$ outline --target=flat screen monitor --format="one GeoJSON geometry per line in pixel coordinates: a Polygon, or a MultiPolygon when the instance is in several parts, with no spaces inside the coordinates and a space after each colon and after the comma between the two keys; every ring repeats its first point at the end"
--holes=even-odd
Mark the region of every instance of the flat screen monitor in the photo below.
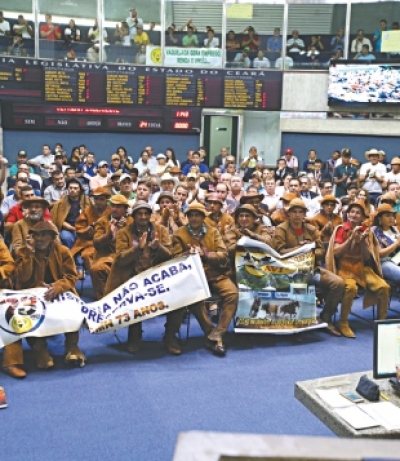
{"type": "Polygon", "coordinates": [[[328,102],[328,106],[347,106],[351,107],[390,104],[396,104],[400,103],[400,63],[379,63],[345,62],[337,61],[331,63],[329,69],[328,102]]]}
{"type": "Polygon", "coordinates": [[[396,320],[379,320],[374,323],[374,346],[373,369],[373,375],[375,379],[394,377],[396,376],[396,364],[400,366],[400,319],[396,320]]]}

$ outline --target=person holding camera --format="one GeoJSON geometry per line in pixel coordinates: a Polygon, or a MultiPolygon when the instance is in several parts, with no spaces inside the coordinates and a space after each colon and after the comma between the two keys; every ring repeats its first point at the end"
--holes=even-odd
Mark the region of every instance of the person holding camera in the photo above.
{"type": "Polygon", "coordinates": [[[364,201],[358,200],[349,204],[347,211],[347,221],[335,229],[332,235],[327,252],[326,263],[327,269],[341,277],[345,284],[345,291],[342,299],[340,319],[338,323],[338,328],[342,335],[348,338],[356,337],[349,325],[348,318],[352,307],[353,301],[357,294],[358,285],[366,289],[364,297],[364,308],[377,304],[379,320],[386,318],[389,298],[390,288],[382,277],[382,270],[380,258],[380,245],[374,233],[365,223],[368,216],[364,201]]]}

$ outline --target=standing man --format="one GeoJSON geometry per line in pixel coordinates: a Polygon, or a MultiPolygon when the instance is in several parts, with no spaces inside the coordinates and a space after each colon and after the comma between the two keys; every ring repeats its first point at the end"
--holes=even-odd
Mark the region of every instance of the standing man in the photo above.
{"type": "Polygon", "coordinates": [[[327,328],[330,333],[335,336],[341,336],[341,334],[335,327],[332,322],[332,318],[336,311],[338,304],[341,302],[344,291],[344,283],[342,279],[336,275],[320,266],[324,259],[325,253],[318,230],[313,226],[304,222],[307,209],[304,203],[301,199],[296,198],[291,201],[287,212],[288,216],[288,220],[276,227],[271,246],[282,255],[284,255],[300,247],[305,244],[315,242],[315,265],[314,278],[315,284],[321,288],[324,294],[325,300],[325,304],[320,316],[321,320],[327,323],[327,328]]]}
{"type": "Polygon", "coordinates": [[[333,178],[334,183],[336,186],[335,195],[337,198],[341,198],[347,194],[347,187],[352,184],[356,184],[357,180],[357,170],[351,163],[351,151],[348,147],[341,150],[341,164],[337,165],[334,169],[333,178]]]}
{"type": "Polygon", "coordinates": [[[189,306],[194,314],[207,338],[207,346],[215,355],[223,356],[227,353],[223,338],[236,311],[238,298],[237,288],[229,277],[230,272],[228,252],[220,234],[216,228],[205,225],[206,211],[203,205],[198,203],[193,203],[188,208],[186,213],[188,220],[188,225],[179,228],[175,233],[173,240],[173,255],[177,257],[185,253],[193,253],[198,252],[202,260],[205,272],[211,291],[221,298],[222,310],[217,327],[214,327],[207,314],[204,300],[189,306]]]}
{"type": "Polygon", "coordinates": [[[374,205],[377,199],[382,193],[382,185],[385,180],[386,171],[386,167],[380,161],[382,157],[381,152],[376,149],[371,149],[365,152],[365,156],[368,161],[367,163],[361,165],[359,177],[359,180],[363,188],[369,192],[370,198],[371,203],[374,205]]]}
{"type": "Polygon", "coordinates": [[[135,8],[131,8],[130,11],[130,16],[126,18],[126,23],[128,24],[130,33],[130,39],[131,37],[132,41],[137,33],[137,27],[140,26],[143,28],[143,19],[138,17],[138,14],[135,8]]]}
{"type": "Polygon", "coordinates": [[[373,41],[375,45],[375,51],[377,52],[381,52],[382,38],[382,33],[388,30],[387,23],[386,19],[381,19],[379,22],[379,28],[374,32],[373,41]]]}
{"type": "Polygon", "coordinates": [[[222,147],[220,153],[220,154],[215,157],[213,166],[216,167],[218,167],[225,166],[226,162],[226,159],[229,154],[228,149],[227,147],[222,147]]]}

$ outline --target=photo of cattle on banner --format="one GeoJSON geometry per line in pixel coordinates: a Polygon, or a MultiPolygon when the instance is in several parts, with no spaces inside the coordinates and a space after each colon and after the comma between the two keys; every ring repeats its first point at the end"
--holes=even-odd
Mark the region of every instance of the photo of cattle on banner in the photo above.
{"type": "Polygon", "coordinates": [[[239,290],[239,299],[235,322],[235,333],[259,333],[292,334],[311,329],[322,328],[326,325],[317,319],[315,277],[318,277],[318,271],[315,271],[314,243],[304,245],[300,248],[281,256],[267,244],[244,237],[238,242],[235,260],[237,282],[239,290]]]}

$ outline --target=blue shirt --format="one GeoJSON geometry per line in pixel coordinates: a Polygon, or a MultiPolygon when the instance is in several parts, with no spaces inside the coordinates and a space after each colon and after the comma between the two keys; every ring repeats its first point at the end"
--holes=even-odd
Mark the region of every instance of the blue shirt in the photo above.
{"type": "MultiPolygon", "coordinates": [[[[200,173],[209,173],[209,168],[203,163],[201,163],[198,165],[200,173]]],[[[185,166],[182,171],[182,174],[186,176],[190,171],[190,169],[193,165],[194,164],[189,164],[185,166]]]]}
{"type": "Polygon", "coordinates": [[[87,174],[92,177],[96,176],[97,173],[93,170],[96,169],[97,169],[97,164],[94,164],[89,167],[86,163],[83,163],[78,166],[77,170],[79,173],[82,172],[87,174]]]}
{"type": "Polygon", "coordinates": [[[376,59],[374,55],[370,53],[367,55],[359,55],[361,56],[357,57],[357,60],[374,60],[376,59]]]}
{"type": "Polygon", "coordinates": [[[381,29],[377,29],[374,33],[374,37],[379,37],[377,41],[376,39],[375,46],[375,51],[377,52],[381,52],[382,36],[382,32],[385,32],[391,30],[388,28],[387,27],[386,31],[381,31],[381,29]]]}
{"type": "Polygon", "coordinates": [[[280,52],[282,48],[282,38],[281,36],[277,37],[273,36],[274,37],[270,37],[267,41],[267,49],[273,52],[280,52]]]}

